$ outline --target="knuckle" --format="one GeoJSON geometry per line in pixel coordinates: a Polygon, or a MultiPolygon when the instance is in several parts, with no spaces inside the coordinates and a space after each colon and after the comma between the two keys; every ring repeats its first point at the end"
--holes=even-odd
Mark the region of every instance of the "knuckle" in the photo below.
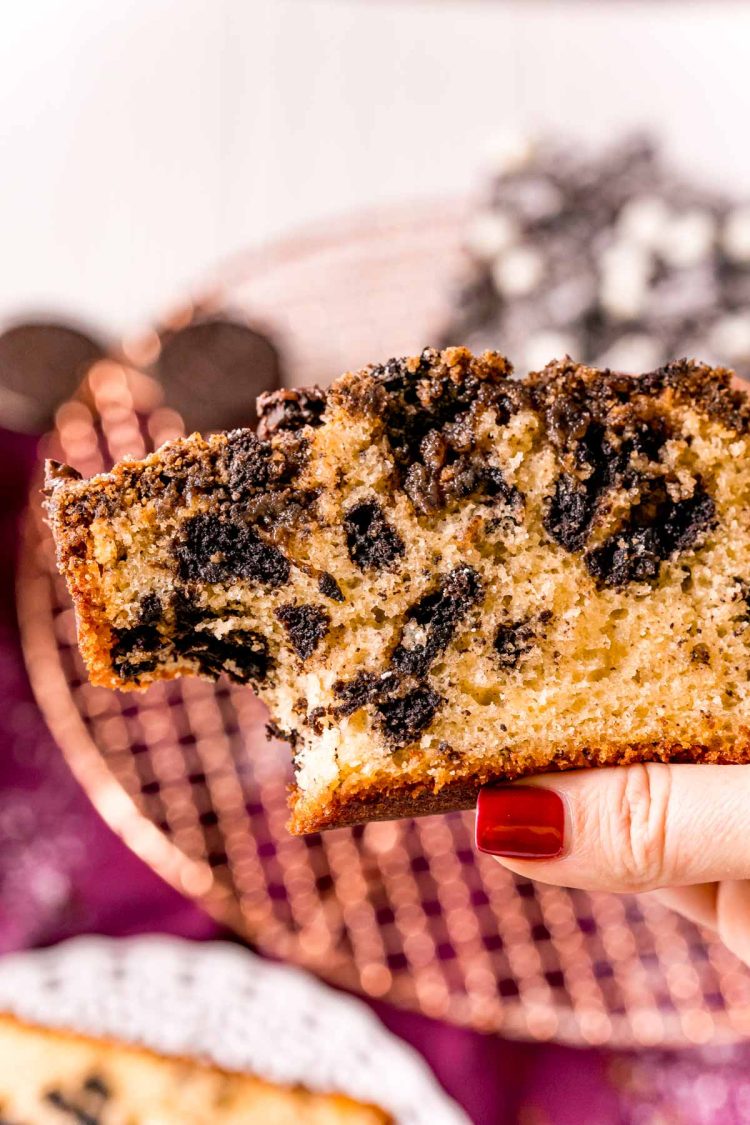
{"type": "Polygon", "coordinates": [[[638,891],[655,888],[670,882],[668,834],[671,775],[669,768],[661,764],[645,763],[615,771],[618,776],[617,784],[612,791],[613,807],[604,810],[609,822],[608,843],[609,859],[620,886],[625,890],[638,891]]]}

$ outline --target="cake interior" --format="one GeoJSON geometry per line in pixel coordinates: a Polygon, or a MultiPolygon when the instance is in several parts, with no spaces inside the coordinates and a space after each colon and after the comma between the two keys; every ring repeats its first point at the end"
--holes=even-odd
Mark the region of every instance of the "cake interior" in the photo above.
{"type": "Polygon", "coordinates": [[[38,1027],[0,1013],[0,1118],[7,1125],[60,1125],[64,1122],[77,1122],[81,1125],[135,1125],[139,1123],[178,1122],[182,1125],[386,1125],[390,1118],[376,1107],[360,1104],[344,1096],[313,1093],[300,1087],[290,1088],[275,1085],[250,1075],[227,1072],[191,1059],[160,1056],[141,1047],[38,1027]]]}
{"type": "Polygon", "coordinates": [[[746,407],[725,373],[681,363],[643,377],[624,377],[561,362],[518,383],[501,357],[448,349],[343,378],[310,417],[297,399],[295,422],[284,429],[284,413],[266,442],[242,431],[206,442],[195,438],[96,482],[63,481],[52,497],[53,524],[78,527],[62,555],[78,604],[82,643],[95,681],[126,687],[183,674],[219,674],[253,685],[271,709],[275,730],[292,743],[295,771],[295,826],[301,830],[394,811],[402,794],[420,812],[438,806],[440,792],[466,803],[481,783],[549,768],[652,758],[740,761],[747,752],[750,702],[750,472],[746,407]]]}

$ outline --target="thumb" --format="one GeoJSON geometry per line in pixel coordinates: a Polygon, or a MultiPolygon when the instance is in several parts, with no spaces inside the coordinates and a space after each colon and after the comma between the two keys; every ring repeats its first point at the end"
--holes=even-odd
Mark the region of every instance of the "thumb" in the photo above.
{"type": "Polygon", "coordinates": [[[636,892],[662,887],[750,878],[750,766],[648,764],[545,775],[512,785],[485,788],[480,792],[477,811],[477,848],[498,857],[506,867],[523,876],[550,883],[589,890],[636,892]]]}

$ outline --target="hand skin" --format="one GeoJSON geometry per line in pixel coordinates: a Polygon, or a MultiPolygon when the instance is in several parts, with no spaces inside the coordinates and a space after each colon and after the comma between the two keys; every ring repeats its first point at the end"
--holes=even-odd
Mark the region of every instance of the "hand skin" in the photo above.
{"type": "Polygon", "coordinates": [[[554,790],[563,800],[565,814],[563,853],[553,859],[522,859],[497,856],[499,862],[515,873],[542,882],[594,891],[653,893],[659,900],[695,922],[711,928],[738,958],[750,965],[750,766],[646,764],[552,774],[523,780],[523,786],[554,790]]]}

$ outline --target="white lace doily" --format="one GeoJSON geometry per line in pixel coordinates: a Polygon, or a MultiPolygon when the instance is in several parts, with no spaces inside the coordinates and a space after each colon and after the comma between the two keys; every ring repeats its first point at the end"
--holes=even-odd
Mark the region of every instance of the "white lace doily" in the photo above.
{"type": "Polygon", "coordinates": [[[335,992],[296,968],[268,962],[240,947],[220,942],[200,944],[161,935],[118,940],[95,937],[78,938],[50,949],[8,955],[0,961],[0,1009],[42,1023],[141,1043],[163,1052],[197,1056],[232,1069],[248,1071],[282,1083],[300,1083],[312,1089],[337,1090],[382,1105],[403,1125],[466,1125],[468,1119],[444,1093],[417,1052],[390,1034],[360,1000],[335,992]]]}

